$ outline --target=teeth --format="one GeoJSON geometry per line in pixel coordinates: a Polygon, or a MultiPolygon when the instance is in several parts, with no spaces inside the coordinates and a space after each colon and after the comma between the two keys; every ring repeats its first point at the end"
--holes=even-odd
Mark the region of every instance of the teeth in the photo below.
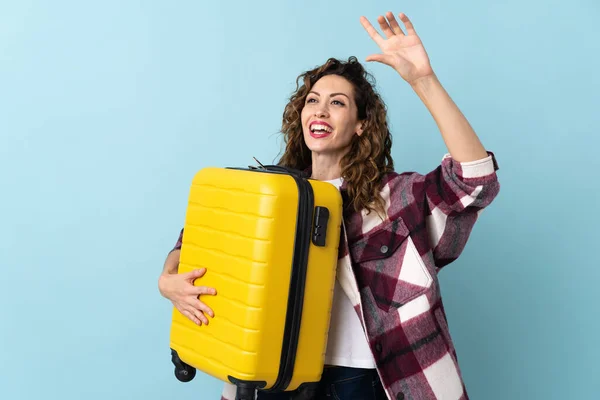
{"type": "Polygon", "coordinates": [[[325,131],[329,133],[333,132],[331,128],[324,125],[316,124],[315,124],[311,126],[311,129],[313,132],[317,130],[325,131]]]}

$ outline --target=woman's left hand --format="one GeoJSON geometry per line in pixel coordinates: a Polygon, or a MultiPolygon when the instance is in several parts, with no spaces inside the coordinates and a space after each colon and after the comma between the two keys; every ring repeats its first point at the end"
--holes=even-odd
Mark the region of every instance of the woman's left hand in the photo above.
{"type": "Polygon", "coordinates": [[[409,84],[413,84],[419,79],[433,74],[429,59],[425,49],[410,20],[405,14],[400,13],[399,17],[404,24],[406,29],[406,34],[402,29],[392,13],[388,12],[385,17],[379,16],[378,21],[383,32],[388,39],[385,39],[379,34],[365,16],[360,18],[361,23],[370,36],[378,45],[383,53],[368,56],[365,61],[376,61],[390,66],[396,70],[409,84]]]}

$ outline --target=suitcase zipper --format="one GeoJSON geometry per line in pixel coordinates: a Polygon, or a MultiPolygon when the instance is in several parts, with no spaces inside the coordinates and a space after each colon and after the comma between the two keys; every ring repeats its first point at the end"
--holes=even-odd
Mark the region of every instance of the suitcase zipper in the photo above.
{"type": "Polygon", "coordinates": [[[299,193],[299,200],[296,230],[296,234],[287,310],[279,372],[277,380],[270,391],[278,391],[285,390],[291,381],[293,375],[301,325],[308,257],[311,239],[312,223],[312,212],[314,205],[314,196],[311,185],[306,179],[292,174],[297,184],[299,193]]]}

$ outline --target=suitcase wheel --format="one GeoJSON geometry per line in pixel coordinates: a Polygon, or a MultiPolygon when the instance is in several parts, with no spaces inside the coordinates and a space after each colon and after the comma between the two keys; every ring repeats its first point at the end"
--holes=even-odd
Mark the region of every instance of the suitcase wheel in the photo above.
{"type": "Polygon", "coordinates": [[[178,380],[182,382],[188,382],[192,380],[195,376],[196,374],[196,370],[188,365],[186,365],[182,368],[179,368],[175,367],[175,375],[178,380]]]}
{"type": "Polygon", "coordinates": [[[195,377],[196,373],[196,369],[182,361],[179,357],[176,351],[171,350],[172,356],[172,361],[175,367],[174,372],[175,376],[179,381],[184,382],[189,382],[195,377]]]}

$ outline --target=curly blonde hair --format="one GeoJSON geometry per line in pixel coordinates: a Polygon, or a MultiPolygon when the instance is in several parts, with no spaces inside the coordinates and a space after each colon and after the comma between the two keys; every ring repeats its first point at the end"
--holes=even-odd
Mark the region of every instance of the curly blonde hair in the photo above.
{"type": "Polygon", "coordinates": [[[290,168],[305,170],[312,165],[311,152],[304,141],[301,118],[301,114],[307,95],[315,83],[324,76],[333,74],[338,75],[348,80],[354,88],[354,96],[358,111],[358,119],[364,121],[362,135],[354,135],[348,152],[341,160],[342,177],[345,181],[351,208],[357,211],[363,210],[384,212],[385,203],[380,194],[380,183],[383,176],[394,169],[393,160],[391,156],[392,139],[388,127],[386,106],[375,89],[375,80],[353,56],[346,61],[331,58],[324,64],[299,75],[296,81],[296,88],[284,110],[281,132],[284,136],[285,150],[278,164],[290,168]]]}

